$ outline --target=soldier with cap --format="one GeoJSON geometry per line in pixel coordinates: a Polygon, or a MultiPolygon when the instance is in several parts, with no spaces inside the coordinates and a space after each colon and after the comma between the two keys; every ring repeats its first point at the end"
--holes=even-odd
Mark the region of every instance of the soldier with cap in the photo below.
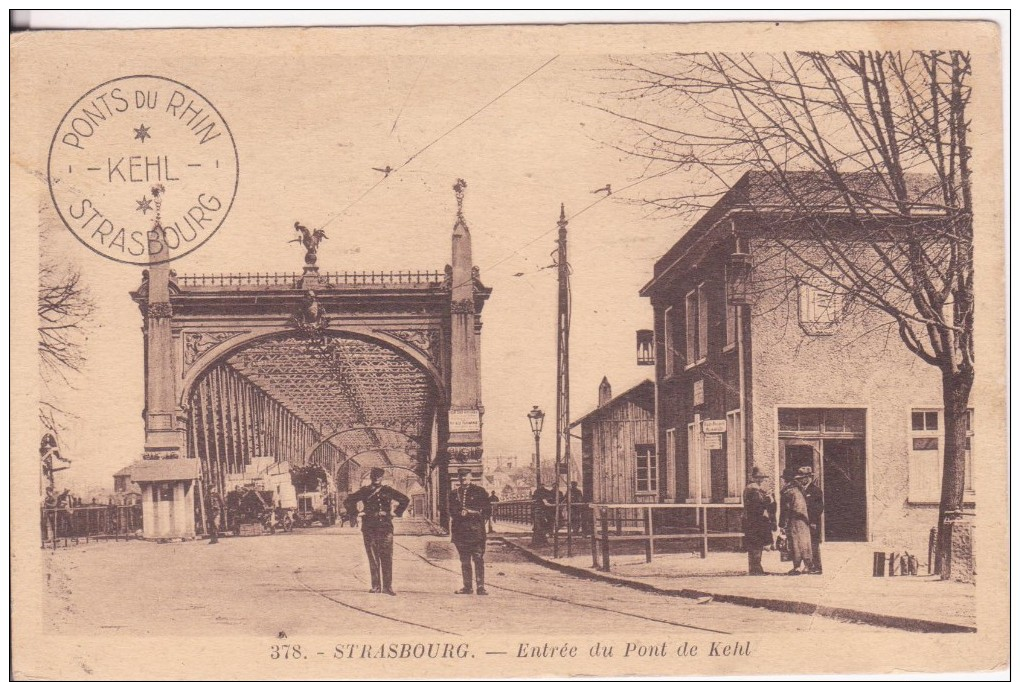
{"type": "Polygon", "coordinates": [[[486,544],[486,520],[492,511],[489,496],[484,489],[470,482],[470,469],[462,468],[458,470],[458,487],[451,491],[448,505],[451,521],[451,530],[452,540],[458,551],[461,563],[463,586],[456,594],[472,594],[472,562],[474,566],[474,581],[477,586],[476,594],[486,596],[484,572],[484,555],[486,544]]]}
{"type": "Polygon", "coordinates": [[[370,566],[372,586],[370,593],[383,593],[393,596],[397,593],[392,590],[393,515],[400,517],[409,505],[410,499],[400,492],[381,483],[385,473],[382,468],[373,468],[370,472],[370,484],[347,496],[344,505],[350,519],[352,527],[356,526],[358,513],[357,504],[361,502],[363,509],[362,530],[364,543],[370,566]]]}

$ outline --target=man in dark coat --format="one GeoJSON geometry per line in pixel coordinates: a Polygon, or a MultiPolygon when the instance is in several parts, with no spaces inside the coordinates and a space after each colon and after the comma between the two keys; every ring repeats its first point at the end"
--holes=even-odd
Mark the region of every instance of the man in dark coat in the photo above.
{"type": "Polygon", "coordinates": [[[223,501],[215,484],[209,487],[208,502],[208,530],[210,538],[209,544],[217,544],[220,525],[223,513],[223,501]]]}
{"type": "Polygon", "coordinates": [[[392,585],[393,515],[402,516],[410,501],[408,497],[393,488],[381,484],[385,471],[380,468],[373,468],[370,473],[371,484],[347,496],[344,505],[353,527],[357,525],[358,503],[362,503],[363,511],[362,530],[364,543],[370,566],[372,586],[370,593],[384,593],[395,597],[392,585]]]}
{"type": "Polygon", "coordinates": [[[533,528],[532,547],[541,547],[545,546],[548,534],[552,528],[552,518],[555,506],[555,494],[543,481],[532,494],[533,510],[533,528]]]}
{"type": "Polygon", "coordinates": [[[486,518],[487,524],[488,532],[493,533],[492,514],[492,505],[499,502],[499,498],[493,489],[489,497],[490,509],[490,513],[487,519],[486,518]]]}
{"type": "Polygon", "coordinates": [[[470,469],[462,468],[458,470],[458,487],[451,491],[448,506],[451,522],[451,535],[460,557],[462,571],[463,587],[457,594],[471,594],[486,595],[484,572],[484,555],[486,543],[486,520],[492,511],[488,496],[484,489],[470,482],[470,469]],[[476,592],[472,588],[472,576],[477,586],[476,592]],[[472,574],[472,562],[474,566],[474,577],[472,574]]]}
{"type": "Polygon", "coordinates": [[[809,571],[816,574],[822,574],[822,563],[820,553],[820,544],[824,503],[822,490],[814,481],[813,469],[809,466],[799,467],[796,481],[801,487],[807,503],[808,515],[810,527],[813,561],[809,571]]]}
{"type": "Polygon", "coordinates": [[[749,482],[743,492],[744,518],[743,522],[744,544],[748,557],[748,575],[766,575],[761,563],[764,546],[772,543],[772,533],[777,529],[776,512],[776,503],[772,496],[764,487],[764,482],[767,478],[758,467],[753,467],[749,482]]]}
{"type": "Polygon", "coordinates": [[[582,533],[585,518],[589,511],[584,505],[584,495],[577,481],[571,481],[570,487],[567,492],[567,500],[570,505],[570,515],[572,531],[576,534],[582,533]]]}

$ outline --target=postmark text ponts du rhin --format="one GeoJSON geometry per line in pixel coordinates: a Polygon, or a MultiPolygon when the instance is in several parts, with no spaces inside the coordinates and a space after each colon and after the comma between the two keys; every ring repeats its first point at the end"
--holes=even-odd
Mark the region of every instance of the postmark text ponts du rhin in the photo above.
{"type": "Polygon", "coordinates": [[[101,255],[114,260],[141,265],[174,260],[203,245],[223,223],[235,197],[238,181],[238,155],[234,138],[223,116],[209,100],[187,85],[162,77],[144,75],[118,78],[91,89],[69,108],[54,134],[50,149],[48,171],[50,192],[61,219],[79,241],[101,255]]]}

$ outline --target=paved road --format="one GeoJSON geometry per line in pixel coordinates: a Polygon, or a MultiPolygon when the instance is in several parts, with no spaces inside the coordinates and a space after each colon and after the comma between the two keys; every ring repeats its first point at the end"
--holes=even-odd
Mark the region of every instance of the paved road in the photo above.
{"type": "MultiPolygon", "coordinates": [[[[876,631],[868,626],[746,607],[651,595],[628,588],[567,576],[531,563],[510,549],[490,546],[487,558],[489,597],[453,595],[460,585],[459,564],[446,539],[425,535],[397,535],[394,552],[396,597],[368,593],[368,569],[359,530],[347,528],[313,529],[286,534],[251,538],[227,538],[215,546],[202,542],[159,544],[141,542],[92,544],[48,553],[48,618],[57,632],[65,634],[178,634],[259,635],[265,636],[340,633],[413,636],[430,633],[450,636],[541,632],[582,634],[639,632],[650,637],[719,633],[734,634],[804,630],[846,633],[876,631]]],[[[415,532],[414,525],[405,523],[397,531],[415,532]]]]}

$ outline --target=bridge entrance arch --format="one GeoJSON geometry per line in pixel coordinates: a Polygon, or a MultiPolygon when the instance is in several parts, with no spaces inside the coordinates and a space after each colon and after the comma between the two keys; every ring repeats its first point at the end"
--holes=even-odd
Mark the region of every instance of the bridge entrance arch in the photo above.
{"type": "Polygon", "coordinates": [[[145,458],[150,473],[163,460],[199,459],[201,477],[193,498],[200,507],[203,493],[214,483],[224,492],[251,467],[261,463],[322,464],[344,488],[359,483],[357,468],[376,466],[415,473],[426,497],[425,516],[446,526],[445,501],[453,468],[467,467],[481,473],[483,453],[479,355],[482,307],[492,291],[483,285],[472,262],[470,234],[462,213],[463,182],[457,184],[458,211],[452,234],[452,263],[443,270],[321,273],[308,243],[304,272],[178,275],[165,263],[153,263],[132,295],[144,317],[145,363],[145,458]]]}

